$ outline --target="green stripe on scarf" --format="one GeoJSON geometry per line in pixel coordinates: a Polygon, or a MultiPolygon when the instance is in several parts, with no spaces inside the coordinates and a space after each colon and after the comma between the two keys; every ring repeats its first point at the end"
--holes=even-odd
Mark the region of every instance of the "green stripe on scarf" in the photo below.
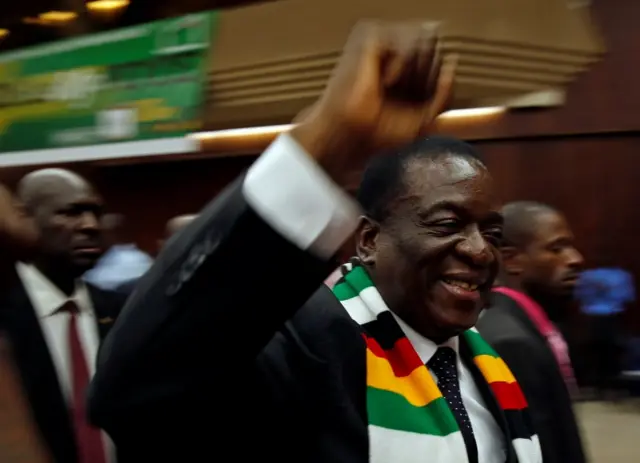
{"type": "Polygon", "coordinates": [[[467,330],[464,334],[466,340],[475,356],[483,355],[487,355],[495,358],[499,358],[499,355],[495,351],[481,336],[477,331],[471,330],[467,330]]]}
{"type": "Polygon", "coordinates": [[[395,393],[371,387],[367,389],[367,407],[370,424],[386,428],[416,433],[444,436],[458,431],[458,425],[449,410],[448,405],[443,397],[437,399],[422,407],[416,407],[408,403],[404,397],[395,393]]]}
{"type": "Polygon", "coordinates": [[[335,296],[341,301],[349,299],[358,296],[360,292],[369,287],[374,286],[369,276],[364,268],[360,266],[358,266],[344,276],[344,281],[337,283],[333,289],[335,296]]]}

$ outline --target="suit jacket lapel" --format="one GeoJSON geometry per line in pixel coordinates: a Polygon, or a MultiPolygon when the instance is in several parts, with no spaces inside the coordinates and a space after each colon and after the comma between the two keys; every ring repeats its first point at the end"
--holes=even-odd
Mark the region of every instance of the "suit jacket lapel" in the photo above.
{"type": "Polygon", "coordinates": [[[33,307],[22,284],[18,283],[8,294],[2,308],[5,325],[17,367],[28,399],[32,407],[36,421],[48,442],[53,439],[59,443],[57,447],[66,449],[65,454],[75,454],[75,444],[72,427],[67,405],[63,394],[49,350],[33,307]]]}
{"type": "Polygon", "coordinates": [[[488,409],[500,427],[505,437],[505,441],[507,449],[507,454],[506,463],[516,463],[518,460],[514,449],[513,449],[511,436],[504,413],[488,383],[486,381],[482,373],[478,368],[473,361],[473,355],[463,336],[460,336],[460,353],[461,359],[470,372],[479,391],[488,409]]]}

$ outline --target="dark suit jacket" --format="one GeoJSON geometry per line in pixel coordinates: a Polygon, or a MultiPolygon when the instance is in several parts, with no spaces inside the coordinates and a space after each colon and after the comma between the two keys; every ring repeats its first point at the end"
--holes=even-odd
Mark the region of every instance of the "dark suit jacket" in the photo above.
{"type": "MultiPolygon", "coordinates": [[[[56,463],[73,463],[77,461],[77,451],[70,416],[57,378],[56,371],[34,309],[22,283],[18,279],[15,284],[0,295],[0,330],[4,331],[10,340],[15,363],[23,384],[34,418],[44,442],[56,463]]],[[[97,318],[103,322],[98,324],[100,339],[104,338],[115,320],[124,302],[124,298],[114,293],[108,292],[87,284],[97,318]]]]}
{"type": "Polygon", "coordinates": [[[586,460],[569,393],[554,355],[546,340],[518,304],[506,295],[493,293],[491,307],[483,313],[476,327],[488,343],[490,343],[509,366],[520,385],[528,401],[534,427],[539,437],[545,463],[582,463],[586,460]]]}
{"type": "MultiPolygon", "coordinates": [[[[90,394],[90,415],[94,422],[108,431],[118,447],[121,463],[145,461],[216,461],[231,457],[239,461],[366,463],[368,459],[365,346],[358,327],[323,282],[336,264],[321,261],[279,236],[248,206],[242,195],[239,180],[216,200],[162,252],[154,266],[140,282],[102,348],[90,394]]],[[[474,365],[469,365],[490,409],[503,429],[506,423],[491,392],[474,365]]],[[[470,364],[467,346],[461,345],[461,358],[470,364]]],[[[513,449],[509,447],[507,462],[517,461],[513,449]]]]}
{"type": "Polygon", "coordinates": [[[137,286],[138,282],[138,278],[125,282],[119,285],[115,288],[115,292],[119,293],[122,297],[126,298],[130,297],[133,292],[137,286]]]}

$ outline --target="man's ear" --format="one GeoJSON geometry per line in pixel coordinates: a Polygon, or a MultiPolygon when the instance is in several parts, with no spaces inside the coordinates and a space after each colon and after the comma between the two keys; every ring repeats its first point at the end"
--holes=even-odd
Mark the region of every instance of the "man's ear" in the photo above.
{"type": "Polygon", "coordinates": [[[377,245],[380,228],[377,222],[365,216],[362,216],[355,233],[356,255],[364,264],[371,265],[375,265],[375,260],[377,252],[377,245]]]}
{"type": "Polygon", "coordinates": [[[508,275],[519,275],[523,273],[523,260],[525,257],[521,251],[514,246],[502,246],[501,249],[502,263],[504,272],[508,275]]]}

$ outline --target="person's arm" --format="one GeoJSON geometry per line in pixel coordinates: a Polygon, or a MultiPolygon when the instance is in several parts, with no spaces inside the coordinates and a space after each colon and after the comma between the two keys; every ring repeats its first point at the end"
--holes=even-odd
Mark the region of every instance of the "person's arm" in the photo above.
{"type": "Polygon", "coordinates": [[[93,421],[110,430],[109,417],[120,416],[117,406],[126,407],[129,417],[134,413],[133,407],[144,402],[160,387],[166,397],[174,396],[186,388],[196,388],[210,380],[206,375],[214,358],[218,368],[230,372],[246,367],[279,328],[309,297],[333,268],[330,258],[354,229],[359,211],[353,201],[337,187],[289,135],[282,135],[241,178],[220,195],[165,249],[149,272],[138,284],[136,290],[100,351],[97,371],[91,390],[90,410],[93,421]],[[126,403],[111,399],[127,395],[126,403]],[[234,355],[220,355],[232,349],[234,355]]]}
{"type": "Polygon", "coordinates": [[[18,372],[15,366],[10,345],[4,334],[0,333],[0,391],[0,461],[4,463],[49,463],[53,461],[46,448],[38,431],[38,427],[30,413],[28,401],[18,372]]]}

